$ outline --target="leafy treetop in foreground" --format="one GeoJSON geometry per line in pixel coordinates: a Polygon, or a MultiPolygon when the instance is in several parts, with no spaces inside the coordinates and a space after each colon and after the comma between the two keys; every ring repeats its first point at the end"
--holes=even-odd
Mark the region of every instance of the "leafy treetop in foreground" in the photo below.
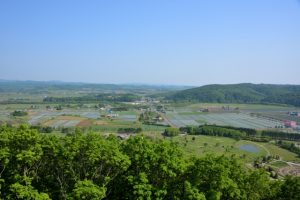
{"type": "Polygon", "coordinates": [[[224,199],[229,200],[286,199],[299,199],[300,189],[300,178],[290,177],[282,181],[270,180],[269,176],[265,171],[255,170],[248,170],[233,157],[209,155],[203,158],[186,159],[176,144],[166,140],[154,140],[140,136],[132,137],[125,141],[120,140],[113,136],[105,138],[95,133],[82,133],[77,130],[75,134],[61,135],[40,134],[36,129],[23,125],[16,128],[0,126],[0,199],[106,199],[169,199],[210,200],[224,199]]]}

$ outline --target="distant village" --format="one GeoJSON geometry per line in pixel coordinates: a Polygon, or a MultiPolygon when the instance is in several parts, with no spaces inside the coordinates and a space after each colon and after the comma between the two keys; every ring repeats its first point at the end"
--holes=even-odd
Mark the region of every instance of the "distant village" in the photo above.
{"type": "MultiPolygon", "coordinates": [[[[298,126],[296,121],[290,120],[285,120],[284,123],[285,127],[290,128],[296,129],[296,130],[300,131],[300,126],[298,126]]],[[[294,112],[290,112],[286,113],[290,116],[295,117],[300,117],[300,113],[298,112],[292,111],[294,112]]]]}

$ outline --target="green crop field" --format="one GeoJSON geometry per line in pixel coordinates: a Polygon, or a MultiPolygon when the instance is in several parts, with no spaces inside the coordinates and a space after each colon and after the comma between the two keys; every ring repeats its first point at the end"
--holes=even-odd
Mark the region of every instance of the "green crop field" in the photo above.
{"type": "Polygon", "coordinates": [[[276,168],[280,168],[289,166],[286,162],[282,161],[276,161],[269,164],[269,165],[276,168]]]}

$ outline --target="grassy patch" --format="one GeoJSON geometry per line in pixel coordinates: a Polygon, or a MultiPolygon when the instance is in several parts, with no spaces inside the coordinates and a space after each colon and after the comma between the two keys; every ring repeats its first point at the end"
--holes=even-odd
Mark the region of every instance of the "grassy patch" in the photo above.
{"type": "Polygon", "coordinates": [[[254,143],[247,141],[237,141],[233,139],[229,138],[222,137],[204,136],[192,136],[188,135],[182,136],[183,135],[171,138],[172,141],[177,142],[187,156],[194,156],[201,157],[207,154],[212,153],[219,155],[236,156],[247,162],[253,161],[256,157],[267,155],[267,152],[263,148],[259,146],[254,143]],[[248,152],[240,149],[239,147],[244,144],[255,145],[255,147],[259,149],[259,152],[255,153],[248,152]]]}
{"type": "Polygon", "coordinates": [[[289,166],[286,162],[280,161],[276,161],[269,164],[270,165],[276,168],[280,168],[289,166]]]}
{"type": "Polygon", "coordinates": [[[297,154],[291,152],[285,149],[283,149],[270,143],[261,143],[261,145],[262,145],[269,150],[272,155],[279,155],[281,159],[287,161],[296,162],[300,163],[300,159],[297,154]]]}
{"type": "MultiPolygon", "coordinates": [[[[202,136],[204,135],[197,136],[185,135],[181,135],[171,138],[167,138],[173,141],[178,143],[178,145],[183,149],[185,156],[192,156],[201,157],[207,154],[212,153],[219,155],[235,156],[239,157],[242,161],[247,162],[252,162],[256,158],[270,154],[273,155],[279,155],[282,160],[300,163],[300,158],[294,153],[288,151],[284,149],[278,147],[273,144],[269,143],[260,143],[242,140],[238,141],[230,138],[209,136],[202,136]],[[250,152],[239,148],[244,145],[251,145],[260,150],[257,152],[250,152]]],[[[279,163],[274,163],[280,167],[285,164],[279,163]]]]}

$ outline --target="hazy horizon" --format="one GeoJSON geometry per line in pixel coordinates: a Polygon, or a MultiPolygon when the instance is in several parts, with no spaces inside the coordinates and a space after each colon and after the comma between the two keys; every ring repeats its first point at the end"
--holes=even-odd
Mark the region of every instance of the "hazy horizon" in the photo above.
{"type": "Polygon", "coordinates": [[[14,80],[50,81],[55,80],[68,82],[123,84],[173,85],[199,86],[211,84],[255,83],[276,84],[300,84],[300,4],[298,0],[265,0],[241,1],[235,0],[223,1],[219,0],[206,2],[202,1],[106,1],[39,1],[30,0],[26,1],[0,1],[0,66],[1,70],[0,79],[14,80]]]}
{"type": "Polygon", "coordinates": [[[91,82],[73,81],[53,80],[22,80],[4,79],[0,79],[0,83],[3,82],[35,82],[52,83],[71,84],[93,84],[98,85],[96,84],[111,85],[130,85],[135,86],[133,85],[142,86],[160,86],[165,87],[163,86],[170,87],[190,87],[188,88],[196,87],[200,87],[210,85],[226,85],[245,84],[255,84],[260,85],[258,84],[267,85],[300,85],[300,84],[279,83],[257,83],[247,82],[227,83],[216,83],[197,85],[175,84],[154,83],[142,83],[135,82],[137,83],[131,82],[133,83],[128,82],[120,83],[100,82],[91,82]]]}

